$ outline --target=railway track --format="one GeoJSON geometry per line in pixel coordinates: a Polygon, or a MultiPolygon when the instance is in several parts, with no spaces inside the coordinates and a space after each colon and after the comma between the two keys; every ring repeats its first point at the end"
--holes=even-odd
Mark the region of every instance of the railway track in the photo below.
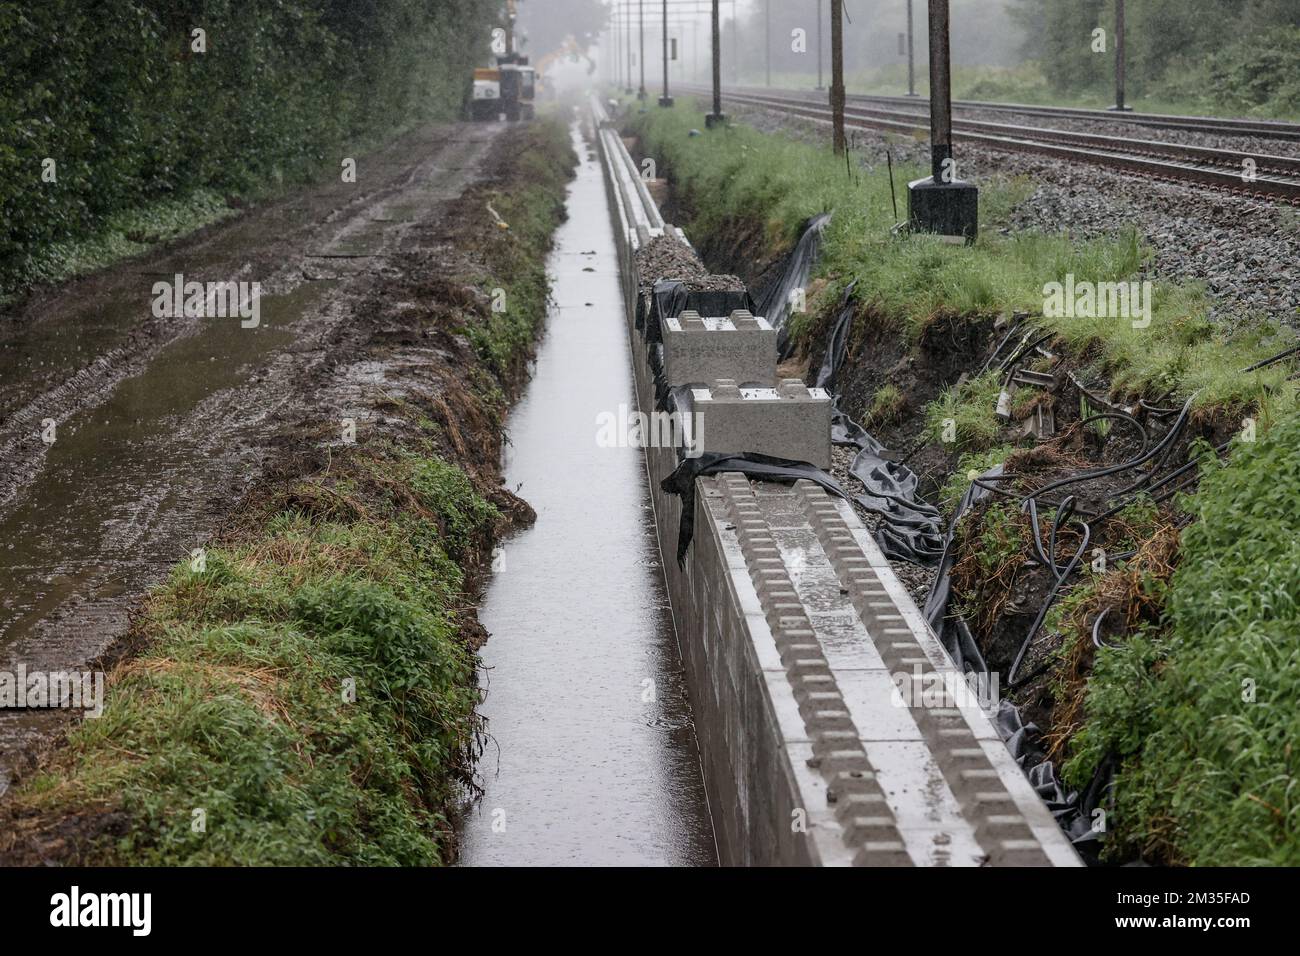
{"type": "MultiPolygon", "coordinates": [[[[1173,182],[1190,183],[1235,194],[1300,205],[1300,159],[1247,151],[1230,150],[1020,125],[953,119],[953,139],[1012,152],[1038,153],[1067,161],[1102,166],[1173,182]]],[[[911,135],[928,131],[928,110],[907,99],[901,101],[911,109],[897,109],[855,104],[869,98],[858,97],[846,104],[845,121],[848,128],[880,129],[911,135]]],[[[723,92],[724,101],[776,110],[818,122],[831,123],[831,108],[801,92],[769,90],[760,92],[729,90],[723,92]]],[[[685,92],[707,94],[707,88],[686,85],[685,92]]]]}

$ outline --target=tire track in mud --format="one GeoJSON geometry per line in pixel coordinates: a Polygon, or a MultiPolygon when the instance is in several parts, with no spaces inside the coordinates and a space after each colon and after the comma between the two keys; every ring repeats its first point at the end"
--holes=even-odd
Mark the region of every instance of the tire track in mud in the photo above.
{"type": "MultiPolygon", "coordinates": [[[[351,340],[357,311],[411,228],[441,221],[444,208],[480,177],[491,145],[502,130],[495,124],[458,124],[413,132],[358,162],[358,184],[321,184],[93,276],[34,294],[0,329],[0,670],[75,670],[101,655],[125,632],[135,600],[209,536],[273,456],[277,428],[323,412],[319,382],[351,340]],[[238,318],[156,319],[151,312],[153,282],[181,273],[187,281],[260,281],[261,324],[243,329],[238,318]],[[42,441],[41,422],[55,420],[55,441],[42,441]]],[[[20,768],[63,722],[66,711],[0,711],[0,794],[10,771],[20,768]]]]}

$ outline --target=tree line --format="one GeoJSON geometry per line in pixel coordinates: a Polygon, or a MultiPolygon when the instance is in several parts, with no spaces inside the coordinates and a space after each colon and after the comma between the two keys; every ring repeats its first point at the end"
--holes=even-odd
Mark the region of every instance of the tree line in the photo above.
{"type": "MultiPolygon", "coordinates": [[[[1127,82],[1134,93],[1196,103],[1221,111],[1247,113],[1264,110],[1300,113],[1300,0],[1128,0],[1126,7],[1127,82]]],[[[1113,76],[1115,0],[1011,0],[1011,10],[1026,32],[1026,54],[1039,62],[1050,85],[1059,92],[1104,89],[1113,76]],[[1094,52],[1094,30],[1106,29],[1106,56],[1094,52]]]]}
{"type": "Polygon", "coordinates": [[[42,0],[37,4],[0,2],[0,280],[0,286],[19,280],[41,246],[90,234],[116,212],[202,188],[232,195],[305,176],[400,128],[456,114],[474,65],[488,54],[491,26],[500,14],[497,0],[130,0],[42,0]]]}

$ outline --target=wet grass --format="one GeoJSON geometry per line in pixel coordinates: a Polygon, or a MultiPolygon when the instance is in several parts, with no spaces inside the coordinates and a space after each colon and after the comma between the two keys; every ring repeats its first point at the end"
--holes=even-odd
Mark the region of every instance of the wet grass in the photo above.
{"type": "Polygon", "coordinates": [[[575,160],[567,127],[557,121],[542,121],[529,129],[519,155],[520,179],[530,185],[525,190],[493,190],[484,196],[485,207],[489,202],[503,222],[482,249],[494,282],[482,283],[482,288],[493,304],[487,319],[464,329],[482,360],[499,378],[507,377],[519,363],[529,357],[545,316],[549,284],[546,272],[546,258],[556,224],[563,220],[565,187],[575,160]]]}
{"type": "Polygon", "coordinates": [[[951,446],[962,452],[982,452],[996,443],[1004,427],[994,412],[1001,389],[1001,377],[990,372],[944,390],[926,409],[925,436],[932,441],[951,446]]]}
{"type": "Polygon", "coordinates": [[[82,862],[177,865],[430,865],[446,860],[450,828],[445,813],[459,786],[470,785],[479,736],[474,654],[459,635],[458,608],[464,604],[462,562],[485,547],[498,516],[458,469],[437,457],[389,449],[381,457],[343,456],[323,474],[295,483],[259,507],[264,517],[246,521],[250,530],[179,566],[149,600],[133,631],[144,650],[110,672],[104,716],[77,724],[56,760],[15,795],[19,814],[124,813],[131,823],[120,832],[99,835],[82,849],[82,862]]]}

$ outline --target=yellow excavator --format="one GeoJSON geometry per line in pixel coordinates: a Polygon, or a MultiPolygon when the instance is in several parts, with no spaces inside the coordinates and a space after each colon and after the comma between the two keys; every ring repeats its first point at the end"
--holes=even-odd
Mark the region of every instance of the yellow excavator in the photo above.
{"type": "Polygon", "coordinates": [[[531,120],[535,114],[536,80],[537,71],[529,64],[529,58],[516,52],[514,27],[517,15],[516,0],[507,0],[506,25],[500,54],[496,56],[497,66],[475,69],[468,107],[469,116],[475,120],[505,119],[509,121],[531,120]]]}
{"type": "Polygon", "coordinates": [[[581,58],[585,58],[588,64],[587,75],[594,74],[597,68],[595,61],[587,54],[572,34],[566,36],[564,41],[560,48],[547,54],[540,59],[536,66],[537,81],[544,91],[553,92],[549,89],[551,85],[547,80],[546,75],[550,67],[566,59],[576,62],[581,58]]]}

